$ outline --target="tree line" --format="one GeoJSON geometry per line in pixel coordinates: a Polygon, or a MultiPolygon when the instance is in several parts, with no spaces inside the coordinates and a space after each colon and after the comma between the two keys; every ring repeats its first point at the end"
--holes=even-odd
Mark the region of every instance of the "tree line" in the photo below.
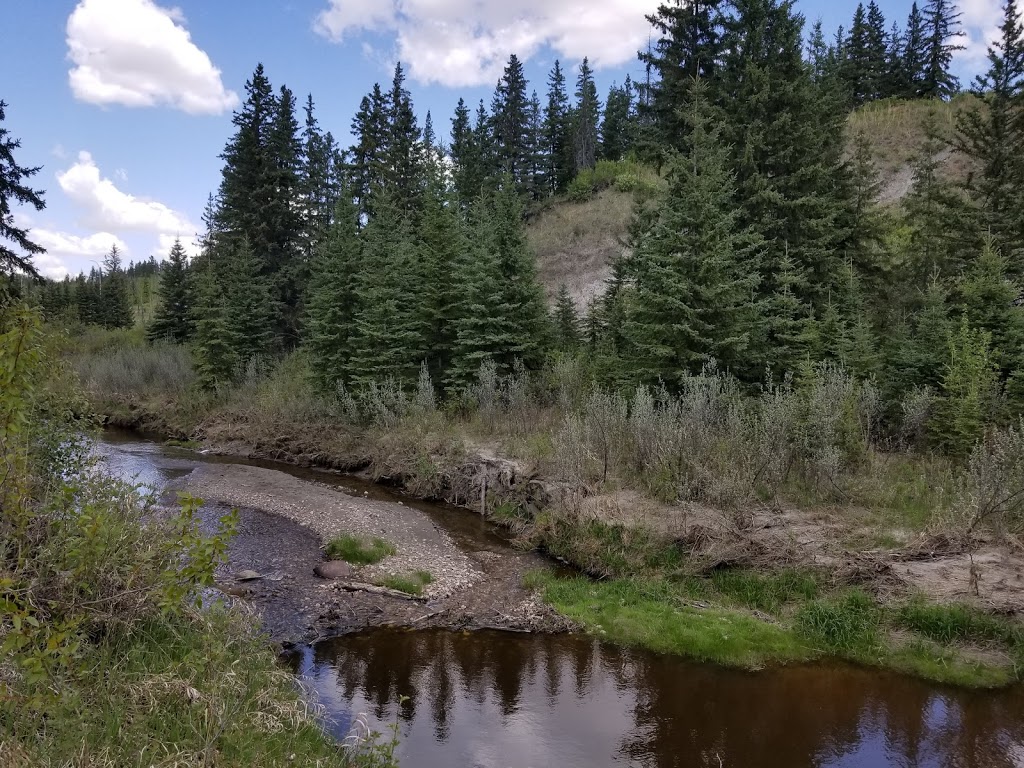
{"type": "Polygon", "coordinates": [[[805,38],[804,20],[790,0],[700,0],[664,5],[650,18],[660,38],[638,56],[645,67],[644,82],[615,86],[602,106],[586,59],[577,72],[573,99],[560,63],[551,70],[545,104],[530,90],[517,56],[510,57],[489,108],[458,103],[448,147],[439,142],[429,113],[421,127],[400,64],[387,91],[376,84],[361,102],[347,150],[320,128],[310,96],[300,126],[291,90],[273,88],[261,65],[254,72],[225,150],[221,185],[207,206],[201,254],[189,263],[178,249],[161,275],[161,310],[149,336],[193,343],[203,381],[212,388],[232,382],[253,359],[302,347],[323,390],[363,389],[388,378],[409,387],[425,377],[447,396],[463,391],[485,362],[503,374],[518,366],[535,370],[556,356],[573,356],[600,383],[621,389],[641,384],[671,388],[712,361],[751,388],[831,361],[876,384],[885,418],[896,421],[917,408],[929,411],[937,443],[963,451],[988,422],[1006,418],[1024,406],[1024,329],[1019,301],[1024,239],[1024,165],[1019,157],[1024,129],[1024,49],[1016,0],[1005,2],[1001,36],[989,52],[989,68],[970,88],[978,99],[958,114],[955,144],[975,169],[964,182],[951,180],[940,169],[945,142],[932,115],[914,159],[912,190],[898,207],[878,206],[878,183],[866,137],[848,134],[849,109],[872,99],[890,97],[946,99],[960,87],[948,69],[957,44],[957,9],[943,0],[912,6],[906,30],[884,33],[884,19],[874,2],[857,11],[852,28],[827,46],[817,25],[805,38]],[[548,310],[522,229],[524,211],[569,187],[574,177],[602,159],[614,161],[636,156],[658,168],[665,188],[637,200],[627,243],[603,294],[580,313],[565,289],[548,310]]]}

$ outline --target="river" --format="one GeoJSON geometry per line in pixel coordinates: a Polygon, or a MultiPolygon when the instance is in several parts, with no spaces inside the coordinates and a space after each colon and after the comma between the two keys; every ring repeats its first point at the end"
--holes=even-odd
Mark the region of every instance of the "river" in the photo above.
{"type": "MultiPolygon", "coordinates": [[[[418,768],[473,766],[513,768],[635,766],[642,768],[713,766],[778,768],[888,766],[1024,767],[1024,686],[1000,691],[968,691],[939,686],[900,675],[840,664],[818,664],[745,672],[606,645],[582,636],[475,632],[373,630],[296,648],[284,659],[324,704],[327,727],[342,738],[360,713],[379,731],[397,721],[403,765],[418,768]]],[[[213,459],[113,433],[101,439],[96,449],[112,473],[159,488],[213,459]]],[[[503,537],[470,512],[431,506],[432,516],[461,547],[505,546],[503,537]]],[[[283,472],[362,493],[368,488],[358,480],[274,465],[283,472]]],[[[389,497],[388,491],[374,489],[379,499],[389,497]]]]}

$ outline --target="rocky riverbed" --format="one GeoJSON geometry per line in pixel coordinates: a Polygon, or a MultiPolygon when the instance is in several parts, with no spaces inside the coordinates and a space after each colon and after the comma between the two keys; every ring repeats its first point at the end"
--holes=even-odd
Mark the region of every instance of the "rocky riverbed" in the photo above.
{"type": "Polygon", "coordinates": [[[174,484],[206,501],[204,513],[211,524],[230,507],[240,510],[239,531],[230,544],[228,563],[218,571],[218,587],[227,594],[255,608],[273,639],[283,644],[304,642],[376,627],[400,627],[559,632],[569,628],[568,622],[521,585],[524,573],[547,565],[541,557],[518,551],[495,538],[455,537],[427,511],[409,502],[371,498],[369,492],[340,488],[270,468],[225,463],[200,464],[174,484]],[[353,568],[341,578],[321,578],[314,571],[325,562],[324,544],[339,535],[352,535],[368,540],[379,537],[392,544],[396,551],[376,564],[353,568]],[[421,596],[409,596],[375,586],[391,578],[419,572],[431,574],[421,596]]]}

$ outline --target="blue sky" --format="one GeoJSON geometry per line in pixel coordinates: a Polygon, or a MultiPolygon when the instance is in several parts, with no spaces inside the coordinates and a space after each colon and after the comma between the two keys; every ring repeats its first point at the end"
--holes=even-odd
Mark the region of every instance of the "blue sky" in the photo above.
{"type": "MultiPolygon", "coordinates": [[[[6,126],[22,143],[18,163],[44,166],[33,183],[47,192],[45,211],[20,210],[16,214],[48,252],[36,265],[53,278],[89,269],[116,242],[129,259],[163,258],[175,235],[190,242],[200,226],[204,202],[219,182],[220,152],[231,133],[231,114],[256,63],[262,61],[275,87],[286,83],[302,101],[312,92],[321,124],[347,144],[349,126],[360,99],[376,81],[389,83],[395,60],[403,60],[420,119],[430,110],[440,134],[445,131],[460,95],[470,103],[489,98],[503,62],[512,51],[524,59],[531,84],[544,97],[546,74],[556,57],[572,69],[587,54],[596,65],[600,91],[629,74],[639,75],[634,51],[649,39],[643,14],[659,5],[656,0],[220,0],[49,0],[7,3],[0,57],[0,98],[8,103],[6,126]]],[[[999,0],[960,0],[970,44],[956,64],[961,75],[971,75],[982,66],[985,44],[999,23],[999,0]]],[[[856,0],[798,0],[798,7],[810,21],[821,18],[828,33],[851,18],[856,0]]],[[[880,0],[888,20],[905,21],[910,1],[880,0]]]]}

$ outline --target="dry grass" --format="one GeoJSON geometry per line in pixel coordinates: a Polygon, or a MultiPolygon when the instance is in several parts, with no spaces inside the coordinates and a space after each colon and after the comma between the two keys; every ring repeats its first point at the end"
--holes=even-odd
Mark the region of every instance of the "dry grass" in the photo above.
{"type": "Polygon", "coordinates": [[[577,305],[582,308],[603,290],[604,282],[609,276],[611,261],[621,253],[632,212],[633,195],[613,187],[598,193],[590,200],[579,203],[564,202],[554,205],[530,221],[527,227],[528,242],[537,255],[538,272],[550,299],[554,297],[562,283],[566,284],[577,305]]]}

